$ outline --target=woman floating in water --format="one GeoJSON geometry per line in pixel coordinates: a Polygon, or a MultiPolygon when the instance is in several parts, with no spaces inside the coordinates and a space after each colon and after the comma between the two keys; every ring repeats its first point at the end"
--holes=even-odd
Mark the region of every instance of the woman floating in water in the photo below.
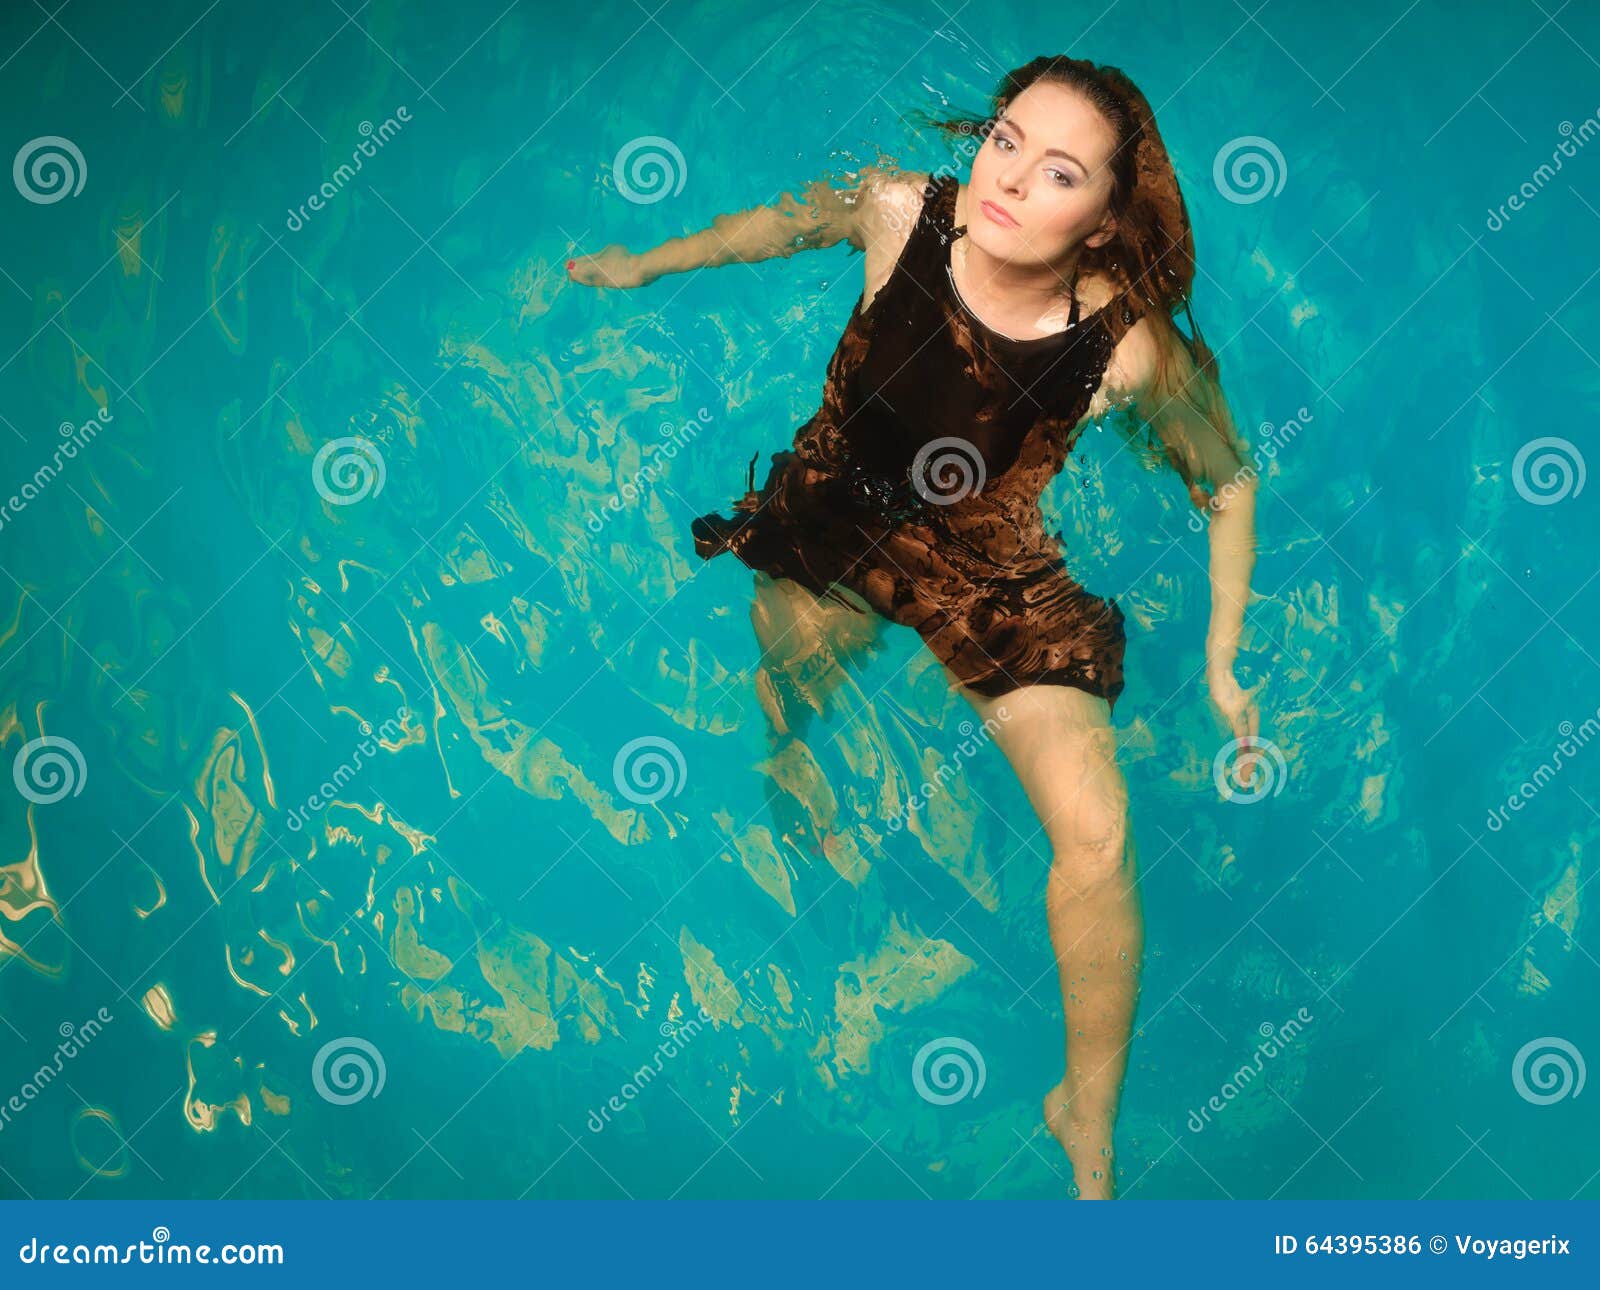
{"type": "Polygon", "coordinates": [[[952,177],[867,167],[849,190],[817,183],[800,199],[716,219],[711,228],[635,255],[616,245],[568,263],[572,279],[592,286],[639,287],[666,273],[769,258],[845,241],[864,251],[865,287],[829,364],[822,406],[755,489],[754,472],[731,517],[709,513],[691,525],[697,553],[706,559],[729,550],[758,573],[754,620],[763,651],[765,701],[776,735],[792,735],[803,718],[800,670],[843,678],[837,659],[870,645],[885,620],[915,628],[980,716],[1016,772],[1053,850],[1045,903],[1066,1018],[1065,1078],[1044,1096],[1044,1119],[1067,1153],[1082,1198],[1114,1196],[1113,1132],[1137,999],[1143,933],[1125,788],[1109,716],[1123,685],[1123,612],[1073,579],[1037,504],[1090,418],[1121,405],[1151,429],[1209,523],[1212,609],[1204,676],[1215,712],[1240,742],[1234,771],[1247,784],[1258,713],[1232,671],[1254,557],[1254,471],[1244,465],[1213,357],[1190,319],[1192,342],[1173,323],[1194,278],[1193,239],[1179,185],[1144,95],[1118,70],[1062,56],[1035,59],[1002,79],[987,120],[939,123],[980,141],[966,185],[952,177]]]}

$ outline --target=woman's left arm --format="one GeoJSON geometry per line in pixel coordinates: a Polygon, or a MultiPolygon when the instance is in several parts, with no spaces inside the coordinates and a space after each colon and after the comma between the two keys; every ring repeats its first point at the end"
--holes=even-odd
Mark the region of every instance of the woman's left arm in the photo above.
{"type": "MultiPolygon", "coordinates": [[[[1210,699],[1226,727],[1241,741],[1254,742],[1260,720],[1252,695],[1239,685],[1233,670],[1256,556],[1255,505],[1259,473],[1241,457],[1231,414],[1218,381],[1198,369],[1174,327],[1160,327],[1145,316],[1127,330],[1114,352],[1106,376],[1106,394],[1111,402],[1130,402],[1133,413],[1154,431],[1209,531],[1211,612],[1205,650],[1205,676],[1210,699]]],[[[1238,782],[1250,784],[1254,757],[1238,758],[1238,782]]]]}

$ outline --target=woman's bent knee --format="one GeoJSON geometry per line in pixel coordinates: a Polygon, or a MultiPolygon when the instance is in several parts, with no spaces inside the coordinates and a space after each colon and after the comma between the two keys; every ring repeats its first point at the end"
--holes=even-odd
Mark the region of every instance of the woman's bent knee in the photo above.
{"type": "Polygon", "coordinates": [[[1058,897],[1079,898],[1094,894],[1112,884],[1126,881],[1128,862],[1128,821],[1125,805],[1116,794],[1109,794],[1105,800],[1084,808],[1068,826],[1057,831],[1052,838],[1053,852],[1050,885],[1058,897]]]}

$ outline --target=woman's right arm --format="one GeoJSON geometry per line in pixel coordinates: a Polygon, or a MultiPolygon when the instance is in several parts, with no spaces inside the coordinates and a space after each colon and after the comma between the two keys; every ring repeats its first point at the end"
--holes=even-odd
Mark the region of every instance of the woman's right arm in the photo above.
{"type": "Polygon", "coordinates": [[[568,263],[569,276],[575,281],[590,286],[628,288],[646,285],[664,275],[701,268],[790,256],[798,251],[828,247],[844,241],[864,251],[878,235],[889,205],[879,198],[896,184],[897,173],[864,166],[855,185],[838,189],[819,179],[810,184],[799,197],[784,192],[775,204],[716,216],[708,228],[669,240],[637,254],[615,244],[592,255],[580,256],[568,263]]]}

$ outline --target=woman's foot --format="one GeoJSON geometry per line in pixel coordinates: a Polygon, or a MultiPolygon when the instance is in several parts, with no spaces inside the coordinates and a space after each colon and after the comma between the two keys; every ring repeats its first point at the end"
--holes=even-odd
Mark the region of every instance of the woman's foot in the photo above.
{"type": "Polygon", "coordinates": [[[1115,1185],[1110,1120],[1082,1119],[1068,1110],[1065,1082],[1050,1089],[1044,1100],[1044,1120],[1068,1156],[1080,1199],[1114,1199],[1115,1185]]]}

